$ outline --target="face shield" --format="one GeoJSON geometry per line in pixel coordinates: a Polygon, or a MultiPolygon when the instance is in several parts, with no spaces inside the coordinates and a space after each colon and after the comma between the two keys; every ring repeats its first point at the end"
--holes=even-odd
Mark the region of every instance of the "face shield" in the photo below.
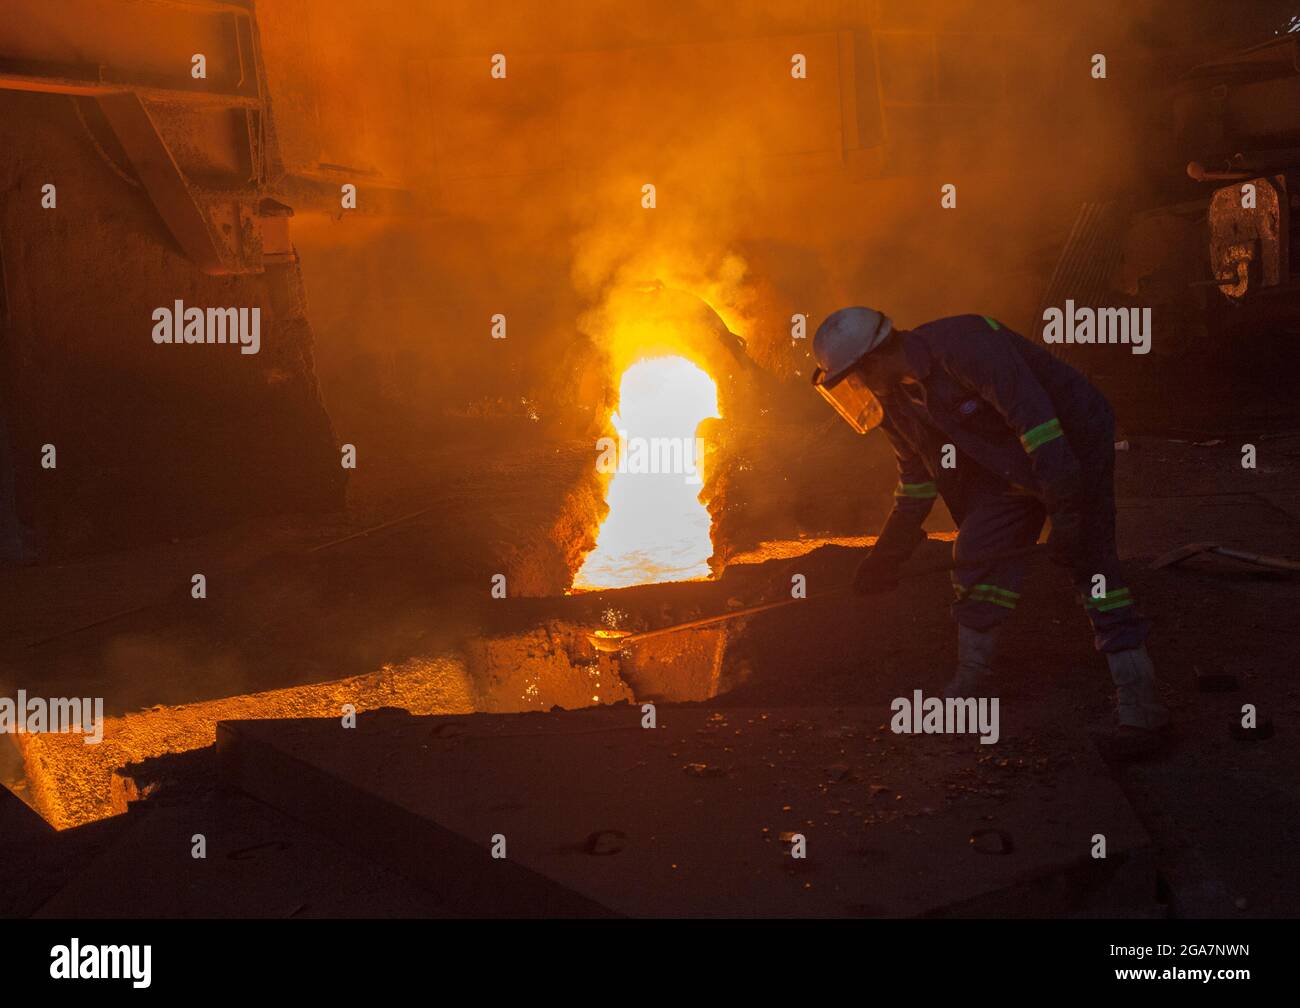
{"type": "Polygon", "coordinates": [[[812,376],[813,385],[826,401],[860,434],[864,434],[878,426],[883,418],[883,410],[878,400],[864,381],[858,369],[854,367],[833,383],[823,383],[824,370],[817,367],[812,376]]]}

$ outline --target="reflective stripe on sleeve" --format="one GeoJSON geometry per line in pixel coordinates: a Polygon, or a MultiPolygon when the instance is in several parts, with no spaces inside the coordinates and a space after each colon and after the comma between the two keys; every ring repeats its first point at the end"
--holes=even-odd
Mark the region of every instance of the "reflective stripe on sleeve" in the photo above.
{"type": "Polygon", "coordinates": [[[1063,432],[1058,418],[1053,418],[1028,430],[1020,438],[1022,445],[1027,452],[1031,452],[1044,444],[1063,436],[1063,432]]]}
{"type": "Polygon", "coordinates": [[[959,585],[955,586],[958,600],[967,600],[979,602],[986,602],[1010,609],[1015,609],[1020,598],[1020,594],[991,584],[975,584],[968,590],[959,585]]]}

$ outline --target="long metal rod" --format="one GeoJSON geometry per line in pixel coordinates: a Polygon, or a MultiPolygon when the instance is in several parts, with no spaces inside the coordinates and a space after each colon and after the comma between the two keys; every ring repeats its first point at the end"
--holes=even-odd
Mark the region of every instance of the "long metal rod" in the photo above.
{"type": "MultiPolygon", "coordinates": [[[[795,604],[819,601],[842,596],[850,592],[853,585],[843,585],[825,592],[805,598],[793,598],[759,604],[708,617],[637,633],[616,640],[620,646],[639,642],[665,634],[707,626],[795,604]]],[[[961,566],[979,566],[990,563],[1033,555],[1041,551],[1038,543],[1028,546],[962,561],[961,566]]],[[[900,572],[899,580],[936,573],[948,572],[958,567],[957,563],[950,561],[944,564],[900,572]]]]}
{"type": "MultiPolygon", "coordinates": [[[[36,648],[68,636],[103,625],[121,618],[163,605],[171,601],[172,596],[114,613],[77,626],[59,631],[52,635],[28,643],[27,648],[36,648]]],[[[431,512],[434,508],[426,508],[419,511],[402,516],[313,547],[305,551],[304,555],[310,555],[374,533],[394,527],[418,518],[431,512]]]]}
{"type": "Polygon", "coordinates": [[[1287,571],[1300,571],[1300,562],[1217,545],[1209,547],[1207,551],[1260,566],[1287,571]]]}
{"type": "Polygon", "coordinates": [[[429,513],[433,508],[429,507],[379,524],[313,547],[306,551],[309,555],[370,534],[396,526],[415,519],[429,513]]]}

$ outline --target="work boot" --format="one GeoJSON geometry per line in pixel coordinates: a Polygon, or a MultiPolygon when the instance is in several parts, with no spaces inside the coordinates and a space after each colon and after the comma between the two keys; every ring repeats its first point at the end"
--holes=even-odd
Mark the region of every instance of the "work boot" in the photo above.
{"type": "Polygon", "coordinates": [[[1161,732],[1170,722],[1169,712],[1160,702],[1155,691],[1153,666],[1144,646],[1129,650],[1107,653],[1107,660],[1116,689],[1118,728],[1112,732],[1095,734],[1094,738],[1105,757],[1118,760],[1136,759],[1154,753],[1164,742],[1161,732]]]}
{"type": "Polygon", "coordinates": [[[997,639],[997,630],[979,631],[958,623],[958,666],[956,675],[944,690],[944,698],[961,698],[982,696],[989,687],[992,674],[992,658],[997,639]]]}
{"type": "Polygon", "coordinates": [[[1133,649],[1107,653],[1107,660],[1116,691],[1118,722],[1120,726],[1153,731],[1166,727],[1170,719],[1169,711],[1158,700],[1155,690],[1153,666],[1144,645],[1133,649]]]}

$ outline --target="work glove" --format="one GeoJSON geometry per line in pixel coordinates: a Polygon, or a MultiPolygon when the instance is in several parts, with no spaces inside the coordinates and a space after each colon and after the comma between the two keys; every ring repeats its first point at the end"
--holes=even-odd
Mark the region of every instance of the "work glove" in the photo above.
{"type": "Polygon", "coordinates": [[[1082,521],[1082,517],[1077,511],[1063,510],[1051,514],[1051,532],[1048,539],[1049,552],[1052,560],[1060,566],[1075,569],[1082,567],[1085,560],[1082,521]]]}
{"type": "Polygon", "coordinates": [[[901,559],[895,555],[874,548],[861,562],[854,577],[853,588],[855,594],[864,595],[890,591],[897,587],[901,559]]]}

